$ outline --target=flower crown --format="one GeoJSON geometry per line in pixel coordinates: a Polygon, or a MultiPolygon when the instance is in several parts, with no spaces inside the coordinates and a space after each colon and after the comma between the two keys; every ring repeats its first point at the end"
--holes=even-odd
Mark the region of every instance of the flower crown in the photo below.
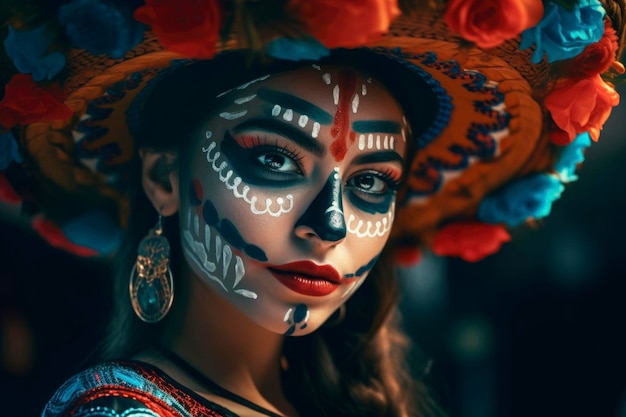
{"type": "MultiPolygon", "coordinates": [[[[550,64],[553,79],[544,97],[537,98],[549,114],[549,136],[552,144],[562,148],[551,172],[533,174],[511,182],[483,199],[473,220],[456,221],[442,226],[426,242],[436,254],[475,261],[498,250],[503,242],[511,240],[507,228],[548,215],[552,204],[561,194],[564,183],[576,180],[576,168],[584,160],[583,151],[599,138],[600,130],[620,98],[606,77],[624,73],[624,66],[615,60],[620,56],[624,28],[620,19],[611,20],[608,15],[618,15],[613,9],[624,5],[596,0],[452,0],[435,2],[403,0],[336,1],[332,0],[191,0],[182,2],[174,0],[75,0],[42,3],[45,7],[18,0],[8,6],[4,50],[13,67],[0,73],[7,81],[0,105],[0,172],[0,200],[12,204],[32,205],[27,192],[12,185],[12,168],[23,164],[27,154],[38,151],[18,144],[16,137],[25,126],[45,122],[64,122],[74,117],[73,103],[66,101],[64,82],[69,76],[66,66],[77,49],[121,60],[143,40],[147,28],[154,34],[163,49],[179,54],[183,58],[212,59],[221,45],[236,42],[239,48],[281,59],[296,60],[316,60],[329,54],[329,49],[360,47],[382,37],[400,15],[409,20],[418,13],[433,10],[442,13],[448,29],[464,40],[462,47],[495,48],[512,39],[521,37],[520,50],[532,50],[531,62],[550,64]]],[[[121,236],[118,226],[92,212],[60,227],[40,214],[32,218],[32,225],[52,244],[81,255],[107,254],[115,249],[121,236]],[[99,224],[99,230],[93,233],[92,224],[99,224]]],[[[417,253],[412,249],[399,252],[405,261],[413,260],[417,253]]],[[[63,152],[50,157],[65,158],[63,152]]]]}

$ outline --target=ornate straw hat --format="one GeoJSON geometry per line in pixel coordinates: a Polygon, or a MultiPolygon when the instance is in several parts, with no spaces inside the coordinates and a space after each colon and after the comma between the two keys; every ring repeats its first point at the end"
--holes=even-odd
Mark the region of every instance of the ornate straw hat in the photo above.
{"type": "MultiPolygon", "coordinates": [[[[598,140],[602,126],[620,99],[608,79],[624,70],[619,62],[626,10],[623,1],[575,0],[452,0],[444,1],[378,0],[354,1],[309,0],[235,1],[199,0],[180,2],[173,0],[120,1],[108,0],[74,0],[63,2],[17,2],[7,5],[2,76],[6,83],[0,110],[0,199],[29,215],[33,227],[52,244],[82,255],[105,255],[115,251],[128,216],[129,206],[125,179],[135,151],[130,130],[137,116],[131,105],[154,76],[193,60],[212,59],[224,51],[243,49],[254,55],[290,60],[317,60],[336,48],[365,48],[387,59],[390,73],[401,67],[430,89],[432,122],[412,133],[416,151],[404,189],[400,190],[391,241],[406,260],[420,247],[429,247],[437,254],[475,261],[494,252],[510,237],[507,229],[546,216],[567,182],[573,181],[585,148],[598,140]]],[[[372,135],[354,136],[361,146],[382,147],[390,138],[372,135]]],[[[426,108],[417,95],[408,112],[426,108]]],[[[369,225],[362,225],[361,233],[370,233],[369,225]]]]}

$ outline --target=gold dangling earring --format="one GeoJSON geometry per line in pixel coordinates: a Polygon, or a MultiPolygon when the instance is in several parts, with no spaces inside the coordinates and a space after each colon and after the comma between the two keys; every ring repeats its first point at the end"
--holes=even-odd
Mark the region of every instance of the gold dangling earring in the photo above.
{"type": "Polygon", "coordinates": [[[136,262],[130,274],[129,292],[132,305],[137,316],[146,323],[155,323],[163,319],[167,314],[172,304],[174,295],[173,278],[169,266],[170,246],[166,237],[162,235],[162,217],[159,211],[159,218],[157,223],[141,241],[138,247],[138,254],[136,262]]]}

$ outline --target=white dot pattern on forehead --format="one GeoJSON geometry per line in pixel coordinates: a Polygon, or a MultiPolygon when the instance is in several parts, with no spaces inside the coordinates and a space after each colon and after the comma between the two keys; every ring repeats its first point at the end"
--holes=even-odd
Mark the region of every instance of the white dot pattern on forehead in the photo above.
{"type": "Polygon", "coordinates": [[[358,146],[359,150],[372,149],[393,149],[393,137],[391,137],[392,141],[390,143],[390,137],[385,134],[383,138],[380,134],[375,136],[375,138],[373,134],[364,135],[366,134],[360,134],[358,140],[358,146]]]}
{"type": "Polygon", "coordinates": [[[323,80],[325,84],[329,85],[331,82],[331,75],[328,73],[324,73],[322,77],[323,80]]]}
{"type": "Polygon", "coordinates": [[[335,85],[335,86],[333,89],[333,100],[335,105],[338,105],[339,101],[340,89],[339,85],[335,85]]]}
{"type": "Polygon", "coordinates": [[[321,127],[319,123],[318,122],[314,122],[313,126],[312,135],[313,138],[317,138],[319,134],[321,127]]]}
{"type": "Polygon", "coordinates": [[[292,109],[286,109],[283,115],[283,119],[286,121],[292,121],[293,119],[293,113],[292,109]]]}
{"type": "Polygon", "coordinates": [[[306,126],[308,122],[308,116],[304,115],[301,115],[298,120],[298,125],[303,128],[306,127],[306,126]]]}

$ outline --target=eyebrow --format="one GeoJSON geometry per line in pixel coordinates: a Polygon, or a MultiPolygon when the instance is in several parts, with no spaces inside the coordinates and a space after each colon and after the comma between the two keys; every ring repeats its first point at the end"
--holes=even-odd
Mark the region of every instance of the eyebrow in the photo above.
{"type": "Polygon", "coordinates": [[[369,120],[367,121],[356,121],[352,123],[352,128],[355,133],[370,133],[374,132],[381,133],[394,133],[398,134],[402,132],[402,129],[400,124],[394,121],[382,120],[369,120]]]}
{"type": "Polygon", "coordinates": [[[236,132],[243,130],[252,129],[271,132],[280,134],[300,147],[318,156],[323,156],[326,151],[323,145],[314,139],[308,134],[298,128],[275,119],[251,119],[253,120],[248,120],[236,126],[233,130],[236,132]]]}
{"type": "Polygon", "coordinates": [[[333,119],[333,116],[321,108],[305,100],[287,93],[277,91],[265,88],[260,88],[257,93],[258,97],[264,100],[291,109],[302,115],[306,115],[321,124],[327,125],[332,123],[333,119]]]}
{"type": "Polygon", "coordinates": [[[401,155],[394,151],[388,150],[390,151],[379,151],[371,153],[365,154],[360,154],[354,158],[353,163],[358,165],[365,164],[387,162],[398,162],[404,166],[404,160],[401,155]]]}

